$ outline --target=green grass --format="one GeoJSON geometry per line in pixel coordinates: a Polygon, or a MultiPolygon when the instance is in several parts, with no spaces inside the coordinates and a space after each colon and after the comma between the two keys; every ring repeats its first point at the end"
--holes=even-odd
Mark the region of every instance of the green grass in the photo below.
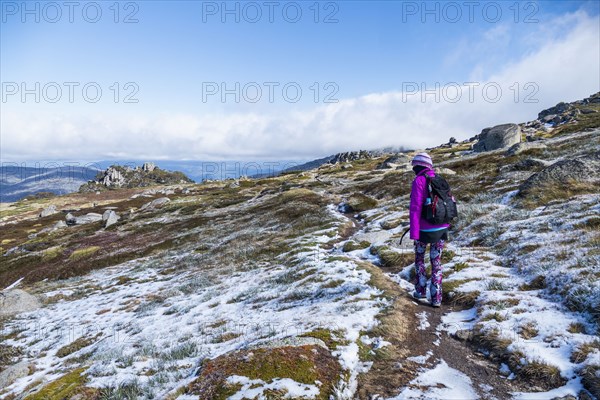
{"type": "Polygon", "coordinates": [[[97,339],[99,335],[94,337],[81,337],[77,339],[71,343],[59,349],[56,354],[58,358],[63,358],[84,348],[94,343],[97,339]]]}
{"type": "Polygon", "coordinates": [[[470,267],[470,265],[468,263],[464,262],[459,262],[454,265],[454,269],[456,272],[460,272],[462,270],[470,267]]]}
{"type": "Polygon", "coordinates": [[[87,388],[85,386],[87,379],[83,374],[86,368],[80,368],[66,374],[54,381],[50,383],[37,392],[28,396],[23,400],[60,400],[69,399],[77,395],[81,395],[84,398],[94,398],[97,393],[97,389],[87,388]]]}
{"type": "Polygon", "coordinates": [[[347,341],[343,339],[338,339],[343,337],[343,332],[338,331],[336,332],[327,329],[319,328],[311,331],[298,336],[301,337],[310,337],[322,340],[327,346],[332,351],[337,349],[341,345],[347,345],[347,341]]]}
{"type": "Polygon", "coordinates": [[[410,265],[414,260],[414,254],[410,252],[400,253],[390,249],[388,246],[378,246],[371,248],[371,253],[378,256],[380,260],[382,266],[387,268],[400,267],[404,267],[410,265]]]}
{"type": "MultiPolygon", "coordinates": [[[[319,346],[308,346],[286,347],[245,350],[224,355],[204,362],[199,377],[187,387],[187,393],[198,396],[205,400],[224,400],[234,393],[237,388],[226,383],[226,378],[233,375],[243,376],[253,379],[259,379],[268,383],[278,378],[288,378],[300,383],[315,385],[316,381],[322,382],[319,386],[320,392],[316,400],[328,400],[333,393],[333,386],[338,383],[341,373],[341,369],[336,358],[331,355],[329,351],[319,346]]],[[[266,397],[276,399],[283,397],[266,397]]]]}
{"type": "Polygon", "coordinates": [[[73,251],[69,257],[69,260],[75,261],[90,257],[92,255],[101,249],[99,246],[92,246],[84,248],[73,251]]]}

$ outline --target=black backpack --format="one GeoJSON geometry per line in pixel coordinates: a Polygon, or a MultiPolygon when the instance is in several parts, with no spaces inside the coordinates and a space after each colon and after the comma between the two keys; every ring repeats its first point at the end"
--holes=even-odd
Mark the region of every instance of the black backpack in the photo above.
{"type": "Polygon", "coordinates": [[[457,217],[457,208],[456,201],[451,192],[450,186],[446,180],[441,176],[437,174],[433,177],[425,175],[427,181],[428,197],[423,207],[422,214],[427,221],[433,224],[447,224],[457,217]]]}

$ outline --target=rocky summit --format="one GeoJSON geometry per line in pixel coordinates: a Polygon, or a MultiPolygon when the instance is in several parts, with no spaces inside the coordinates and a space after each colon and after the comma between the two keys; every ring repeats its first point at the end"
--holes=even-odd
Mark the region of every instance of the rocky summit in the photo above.
{"type": "Polygon", "coordinates": [[[135,167],[114,165],[101,172],[96,175],[95,179],[88,182],[80,186],[79,191],[83,193],[109,189],[122,188],[145,187],[155,185],[167,185],[194,182],[184,174],[178,171],[174,172],[162,170],[153,163],[147,162],[140,166],[135,167]]]}
{"type": "Polygon", "coordinates": [[[164,171],[150,164],[135,168],[112,166],[74,193],[51,197],[37,197],[1,205],[0,324],[0,398],[33,400],[168,399],[358,399],[459,398],[484,399],[592,399],[600,397],[600,176],[600,105],[597,94],[578,102],[562,103],[541,112],[536,120],[487,128],[479,135],[461,141],[454,138],[428,150],[437,171],[447,179],[458,202],[459,216],[450,229],[450,239],[441,254],[443,305],[435,309],[412,297],[415,274],[413,242],[402,236],[408,225],[409,192],[414,175],[408,163],[417,152],[347,153],[321,160],[303,171],[290,171],[274,177],[193,183],[182,174],[164,171]]]}

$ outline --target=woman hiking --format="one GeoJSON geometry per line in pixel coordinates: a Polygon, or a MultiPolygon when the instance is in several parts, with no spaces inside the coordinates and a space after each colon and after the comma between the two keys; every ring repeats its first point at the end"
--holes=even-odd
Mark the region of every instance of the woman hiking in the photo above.
{"type": "Polygon", "coordinates": [[[413,170],[417,176],[413,179],[410,200],[410,238],[414,241],[416,278],[415,289],[413,296],[418,299],[426,298],[426,292],[427,278],[425,266],[425,255],[427,244],[430,244],[430,259],[432,267],[430,289],[430,302],[433,307],[440,307],[442,300],[442,274],[441,255],[447,236],[449,224],[432,224],[423,217],[422,210],[426,200],[430,202],[426,176],[431,177],[435,176],[432,159],[427,153],[418,153],[412,160],[413,170]]]}

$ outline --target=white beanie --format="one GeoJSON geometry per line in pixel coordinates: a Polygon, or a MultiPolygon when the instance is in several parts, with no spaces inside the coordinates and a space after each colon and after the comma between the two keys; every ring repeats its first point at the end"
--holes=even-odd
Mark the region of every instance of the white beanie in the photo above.
{"type": "Polygon", "coordinates": [[[412,166],[416,166],[417,165],[429,168],[433,168],[433,163],[431,158],[427,153],[423,152],[421,153],[417,153],[412,160],[412,166]]]}

